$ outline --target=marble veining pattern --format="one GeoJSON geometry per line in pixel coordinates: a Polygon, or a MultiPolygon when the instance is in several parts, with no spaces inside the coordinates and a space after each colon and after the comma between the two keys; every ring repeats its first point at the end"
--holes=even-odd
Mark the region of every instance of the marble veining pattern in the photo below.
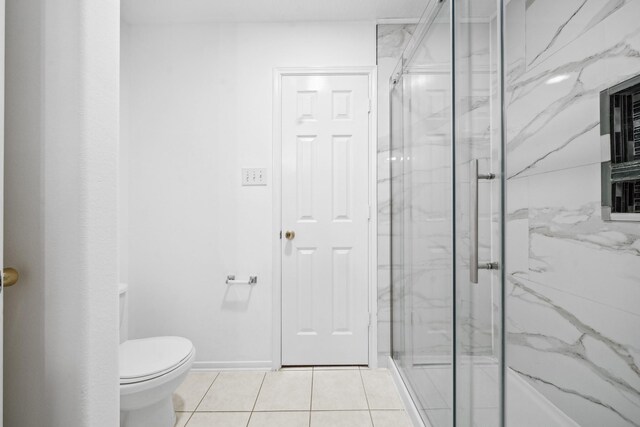
{"type": "MultiPolygon", "coordinates": [[[[527,69],[523,74],[513,73],[508,83],[507,104],[509,115],[507,124],[508,138],[508,176],[512,177],[543,172],[599,162],[601,154],[599,145],[587,142],[599,137],[599,93],[606,88],[636,75],[640,67],[640,32],[636,17],[640,15],[640,2],[633,2],[609,16],[616,26],[607,26],[608,22],[602,22],[535,66],[527,69]]],[[[527,33],[537,33],[541,31],[539,27],[528,21],[527,33]]]]}
{"type": "Polygon", "coordinates": [[[377,40],[377,56],[378,60],[385,58],[389,58],[396,62],[398,61],[401,55],[411,38],[416,28],[416,24],[384,24],[378,25],[377,40]]]}
{"type": "Polygon", "coordinates": [[[391,255],[390,249],[391,241],[391,185],[390,164],[392,156],[390,141],[389,79],[416,27],[414,24],[385,24],[378,25],[377,38],[378,78],[378,145],[377,150],[378,162],[377,178],[378,192],[378,204],[377,208],[378,220],[378,348],[379,360],[382,364],[391,353],[391,255]]]}
{"type": "MultiPolygon", "coordinates": [[[[507,80],[508,192],[507,245],[508,293],[507,312],[508,361],[510,368],[569,416],[584,426],[640,426],[640,310],[636,304],[640,297],[640,225],[602,222],[599,213],[599,168],[600,154],[598,92],[640,72],[640,2],[631,0],[511,0],[507,10],[507,80]]],[[[399,236],[390,234],[391,214],[406,219],[398,233],[412,233],[416,240],[403,248],[401,262],[410,264],[395,278],[403,287],[415,281],[435,283],[446,272],[449,253],[445,235],[434,232],[447,214],[420,199],[420,194],[439,194],[436,168],[430,164],[420,164],[421,147],[434,147],[434,141],[415,138],[407,143],[411,150],[398,153],[390,149],[388,124],[379,134],[379,193],[380,237],[388,242],[399,236]],[[399,169],[404,185],[393,193],[404,204],[391,206],[389,160],[405,162],[399,169]],[[429,252],[428,263],[418,255],[429,252]]],[[[417,354],[437,354],[451,344],[444,335],[439,339],[430,333],[450,326],[438,320],[452,302],[449,297],[430,288],[399,296],[400,302],[412,297],[414,328],[418,335],[404,338],[417,354]]],[[[402,26],[379,29],[379,62],[398,57],[411,31],[402,26]]],[[[489,126],[473,127],[483,120],[469,120],[470,126],[461,130],[461,143],[474,141],[475,156],[489,148],[493,130],[489,126]]],[[[475,93],[462,103],[461,118],[488,116],[492,95],[475,93]]],[[[380,307],[389,305],[390,254],[380,253],[380,307]]],[[[472,313],[462,327],[473,340],[490,342],[487,329],[472,330],[481,323],[482,313],[472,313]]],[[[441,52],[425,48],[416,55],[425,64],[442,64],[435,59],[441,52]]],[[[478,66],[490,51],[472,48],[467,56],[478,66]]],[[[428,105],[415,104],[412,109],[423,118],[438,120],[425,112],[428,105]]],[[[380,91],[388,91],[388,75],[382,73],[380,91]]],[[[421,124],[435,130],[433,120],[421,124]]],[[[432,410],[445,410],[437,402],[432,410]]],[[[468,295],[469,301],[478,299],[478,295],[468,295]]],[[[438,37],[437,26],[430,37],[438,37]]],[[[478,347],[466,349],[471,355],[478,347]]]]}
{"type": "MultiPolygon", "coordinates": [[[[572,395],[570,400],[565,396],[550,399],[557,405],[578,400],[578,405],[596,405],[607,411],[600,419],[590,420],[579,412],[567,411],[582,425],[637,425],[640,414],[640,371],[638,363],[639,348],[633,343],[626,343],[610,338],[562,304],[578,304],[596,306],[596,302],[578,301],[579,297],[562,295],[557,292],[551,292],[545,287],[526,280],[511,276],[509,298],[512,311],[518,308],[520,315],[511,317],[508,338],[511,353],[518,356],[534,354],[537,361],[545,366],[530,366],[531,361],[512,360],[510,367],[536,386],[546,386],[542,390],[554,389],[550,396],[560,393],[572,395]],[[552,317],[553,324],[521,328],[522,315],[552,317]],[[606,351],[607,358],[602,360],[592,355],[597,347],[603,347],[597,351],[606,351]],[[553,363],[563,365],[563,371],[550,369],[553,363]],[[561,295],[566,299],[563,303],[555,302],[561,295]],[[596,388],[589,384],[599,384],[596,388]]],[[[612,315],[619,321],[629,320],[639,322],[633,316],[621,315],[614,310],[599,309],[601,313],[612,315]]]]}
{"type": "Polygon", "coordinates": [[[538,31],[527,39],[527,53],[529,57],[527,63],[529,67],[535,66],[566,45],[599,24],[606,21],[608,17],[634,0],[567,0],[560,2],[549,0],[539,0],[534,3],[532,2],[526,4],[527,18],[533,21],[533,25],[540,25],[540,20],[544,20],[544,31],[538,31]]]}
{"type": "MultiPolygon", "coordinates": [[[[507,5],[507,63],[508,216],[507,220],[508,320],[508,366],[581,426],[640,426],[640,307],[640,224],[603,223],[599,214],[599,172],[600,152],[598,94],[605,88],[640,73],[640,3],[636,0],[513,0],[507,5]]],[[[419,194],[435,191],[433,165],[421,165],[408,162],[401,174],[406,184],[396,196],[412,205],[393,214],[412,219],[410,226],[397,232],[416,231],[415,246],[404,247],[403,255],[413,268],[403,271],[397,282],[404,285],[414,280],[435,280],[446,269],[447,247],[430,228],[447,216],[420,201],[419,194]],[[425,263],[411,254],[427,250],[438,254],[425,263]]],[[[388,124],[380,131],[379,153],[380,239],[392,240],[391,217],[389,160],[402,158],[390,149],[388,124]]],[[[438,310],[445,311],[451,301],[445,294],[418,292],[412,295],[416,309],[415,328],[422,336],[447,324],[438,321],[438,310]]],[[[389,60],[389,74],[411,31],[403,26],[379,28],[379,61],[389,60]]],[[[379,253],[380,313],[384,313],[389,304],[390,253],[379,253]]],[[[451,343],[431,337],[428,341],[405,337],[418,353],[427,354],[444,350],[451,343]]],[[[487,114],[491,97],[479,92],[466,102],[467,115],[487,114]]],[[[480,152],[488,147],[492,132],[491,127],[475,128],[470,126],[461,133],[469,141],[484,140],[480,152]]],[[[438,52],[428,49],[417,53],[426,63],[435,63],[438,52]]],[[[388,75],[381,73],[379,92],[388,92],[388,75]]],[[[417,139],[410,142],[413,151],[434,142],[417,139]]],[[[470,52],[468,56],[478,64],[488,52],[470,52]]],[[[482,322],[470,317],[469,328],[482,322]]],[[[486,333],[482,330],[466,332],[471,336],[486,333]]]]}
{"type": "Polygon", "coordinates": [[[632,0],[569,0],[561,2],[550,0],[511,0],[507,10],[507,141],[508,145],[507,222],[507,355],[509,367],[581,426],[640,426],[640,282],[640,223],[603,222],[600,216],[600,172],[599,91],[640,73],[640,2],[632,0]]]}

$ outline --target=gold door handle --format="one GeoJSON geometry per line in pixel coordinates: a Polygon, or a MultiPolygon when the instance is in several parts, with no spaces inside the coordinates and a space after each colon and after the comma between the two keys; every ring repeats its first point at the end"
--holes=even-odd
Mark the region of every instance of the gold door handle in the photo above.
{"type": "Polygon", "coordinates": [[[293,240],[295,237],[295,232],[293,231],[286,231],[285,234],[285,238],[288,240],[293,240]]]}
{"type": "Polygon", "coordinates": [[[3,276],[2,277],[2,282],[4,287],[9,287],[14,285],[18,282],[19,276],[19,274],[17,270],[13,268],[5,268],[2,272],[3,276]]]}

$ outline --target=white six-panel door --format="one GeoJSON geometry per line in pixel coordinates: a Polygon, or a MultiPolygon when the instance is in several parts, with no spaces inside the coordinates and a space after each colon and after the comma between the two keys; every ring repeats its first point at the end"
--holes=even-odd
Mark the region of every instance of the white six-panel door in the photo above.
{"type": "Polygon", "coordinates": [[[316,76],[283,76],[282,82],[282,365],[352,365],[368,363],[368,233],[369,209],[369,77],[365,75],[320,75],[316,76]],[[295,236],[286,237],[286,231],[294,232],[295,236]]]}

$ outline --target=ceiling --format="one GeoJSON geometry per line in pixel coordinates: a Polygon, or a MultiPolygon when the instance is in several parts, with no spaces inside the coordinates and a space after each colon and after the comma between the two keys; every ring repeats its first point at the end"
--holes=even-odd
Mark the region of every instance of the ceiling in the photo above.
{"type": "Polygon", "coordinates": [[[125,21],[132,23],[172,23],[195,22],[281,22],[304,21],[358,21],[388,19],[416,19],[420,17],[429,0],[122,0],[122,16],[125,21]]]}

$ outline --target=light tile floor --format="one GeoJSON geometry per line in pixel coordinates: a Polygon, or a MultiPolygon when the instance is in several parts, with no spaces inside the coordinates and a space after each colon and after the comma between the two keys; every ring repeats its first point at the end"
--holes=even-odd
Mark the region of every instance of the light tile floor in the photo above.
{"type": "Polygon", "coordinates": [[[174,394],[174,403],[177,413],[176,427],[411,427],[411,422],[407,416],[390,373],[385,369],[373,370],[362,368],[323,368],[294,368],[271,372],[252,371],[192,372],[174,394]]]}

